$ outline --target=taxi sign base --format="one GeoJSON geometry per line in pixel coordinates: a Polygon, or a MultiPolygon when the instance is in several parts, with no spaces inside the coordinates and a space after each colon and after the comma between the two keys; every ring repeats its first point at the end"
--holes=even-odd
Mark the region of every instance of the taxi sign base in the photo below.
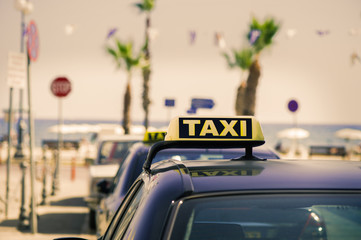
{"type": "Polygon", "coordinates": [[[161,141],[153,145],[149,151],[147,158],[143,166],[144,170],[150,173],[150,168],[153,159],[159,151],[170,148],[205,148],[209,149],[228,148],[245,148],[246,150],[245,156],[241,157],[250,160],[258,160],[252,153],[252,148],[254,147],[263,145],[266,141],[254,141],[250,142],[244,141],[243,142],[237,141],[218,141],[220,142],[212,141],[161,141]]]}

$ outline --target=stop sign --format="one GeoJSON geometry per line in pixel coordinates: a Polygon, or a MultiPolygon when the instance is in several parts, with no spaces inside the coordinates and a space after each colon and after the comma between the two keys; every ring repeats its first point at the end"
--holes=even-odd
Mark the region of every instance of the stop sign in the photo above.
{"type": "Polygon", "coordinates": [[[70,93],[71,89],[71,84],[69,80],[67,78],[63,77],[59,77],[54,80],[53,81],[51,85],[51,90],[54,95],[58,97],[64,97],[68,95],[70,93]]]}

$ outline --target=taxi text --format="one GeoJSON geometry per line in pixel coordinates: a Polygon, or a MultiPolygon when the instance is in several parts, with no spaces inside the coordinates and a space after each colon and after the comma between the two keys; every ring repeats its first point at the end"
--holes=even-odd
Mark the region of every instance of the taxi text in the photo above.
{"type": "Polygon", "coordinates": [[[190,118],[179,118],[179,138],[208,138],[229,139],[227,138],[236,139],[252,139],[252,119],[248,118],[234,118],[236,119],[228,118],[214,118],[210,119],[206,118],[196,118],[198,119],[190,118]]]}

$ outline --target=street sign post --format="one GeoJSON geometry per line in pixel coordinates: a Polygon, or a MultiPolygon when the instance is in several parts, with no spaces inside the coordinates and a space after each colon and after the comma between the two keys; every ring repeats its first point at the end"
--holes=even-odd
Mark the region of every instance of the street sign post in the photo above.
{"type": "Polygon", "coordinates": [[[36,25],[34,21],[31,21],[28,26],[27,31],[28,38],[27,41],[27,48],[29,57],[31,61],[36,61],[38,57],[39,51],[39,40],[38,31],[36,25]]]}
{"type": "MultiPolygon", "coordinates": [[[[288,109],[293,115],[294,127],[296,130],[298,126],[296,113],[299,107],[299,105],[297,101],[293,99],[288,102],[288,109]]],[[[298,155],[300,153],[298,147],[298,140],[299,139],[295,138],[293,140],[295,147],[295,154],[298,155]]]]}
{"type": "Polygon", "coordinates": [[[62,107],[62,98],[66,97],[71,91],[71,82],[65,77],[59,77],[55,79],[54,79],[51,84],[50,89],[54,96],[58,97],[59,98],[58,103],[58,127],[59,125],[58,134],[58,146],[56,158],[55,167],[53,178],[52,189],[52,195],[55,195],[57,190],[59,189],[59,179],[60,157],[60,151],[62,147],[63,138],[61,129],[62,129],[63,124],[62,107]]]}
{"type": "Polygon", "coordinates": [[[22,89],[25,88],[27,77],[27,62],[26,55],[23,53],[9,52],[8,57],[8,62],[7,81],[9,86],[13,88],[18,88],[22,89]]]}
{"type": "Polygon", "coordinates": [[[54,95],[55,96],[60,98],[65,97],[71,92],[71,84],[69,80],[67,78],[63,77],[59,77],[54,80],[53,81],[51,85],[51,90],[54,95]]]}
{"type": "Polygon", "coordinates": [[[175,107],[175,99],[165,99],[165,107],[169,108],[168,109],[168,113],[167,120],[169,122],[171,118],[171,109],[175,107]]]}
{"type": "Polygon", "coordinates": [[[296,112],[298,109],[298,102],[295,100],[290,100],[288,104],[288,107],[289,111],[294,112],[296,112]]]}

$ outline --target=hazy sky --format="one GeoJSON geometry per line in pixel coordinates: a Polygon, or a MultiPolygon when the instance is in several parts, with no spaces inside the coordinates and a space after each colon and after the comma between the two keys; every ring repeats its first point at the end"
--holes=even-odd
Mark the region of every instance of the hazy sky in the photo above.
{"type": "MultiPolygon", "coordinates": [[[[213,110],[200,110],[198,114],[217,115],[233,115],[236,90],[241,78],[240,71],[229,69],[214,42],[214,32],[223,33],[228,49],[242,47],[245,43],[244,36],[252,16],[263,19],[267,16],[274,16],[281,24],[281,28],[274,40],[275,44],[263,53],[260,60],[262,74],[257,94],[256,116],[263,122],[289,122],[293,119],[286,106],[289,99],[297,99],[300,105],[297,115],[299,123],[361,123],[361,61],[351,65],[351,55],[355,53],[361,56],[361,0],[355,0],[223,0],[156,0],[156,7],[152,15],[152,26],[158,33],[151,46],[153,57],[153,70],[151,84],[151,121],[167,120],[168,110],[164,106],[164,98],[174,98],[177,106],[170,111],[172,116],[186,114],[192,97],[212,98],[216,104],[213,110]],[[194,44],[190,44],[190,30],[197,33],[194,44]],[[289,31],[295,31],[295,35],[290,39],[289,31]],[[326,33],[321,36],[317,31],[326,33]]],[[[34,118],[57,118],[58,99],[50,93],[50,84],[57,76],[66,76],[72,83],[72,93],[63,100],[63,115],[65,119],[90,119],[117,120],[121,118],[122,101],[126,77],[125,73],[117,69],[114,63],[104,50],[108,30],[118,28],[116,36],[124,40],[133,40],[137,49],[143,44],[145,19],[132,4],[138,2],[131,0],[30,0],[34,6],[34,12],[26,17],[26,21],[34,20],[38,28],[40,40],[39,59],[31,64],[31,74],[34,118]],[[67,35],[64,29],[67,24],[72,24],[76,27],[72,35],[67,35]]],[[[13,0],[0,0],[0,110],[6,109],[9,105],[9,89],[7,85],[7,51],[20,51],[20,12],[15,9],[13,0]]],[[[140,71],[134,71],[132,85],[133,92],[132,115],[133,120],[142,120],[144,115],[141,106],[142,79],[140,71]]],[[[19,91],[14,90],[13,108],[18,108],[19,91]]]]}

